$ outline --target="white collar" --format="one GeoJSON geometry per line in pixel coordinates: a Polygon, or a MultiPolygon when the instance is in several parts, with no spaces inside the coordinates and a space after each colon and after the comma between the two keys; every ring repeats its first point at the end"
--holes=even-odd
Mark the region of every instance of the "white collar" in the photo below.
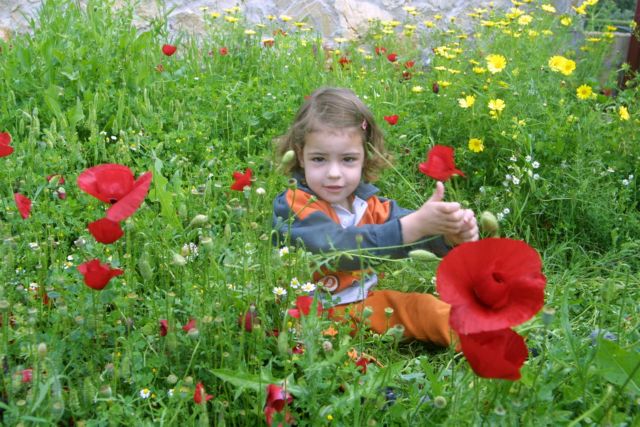
{"type": "Polygon", "coordinates": [[[355,195],[352,202],[353,212],[350,211],[342,206],[336,204],[332,204],[332,208],[333,207],[340,221],[341,226],[344,228],[351,226],[355,226],[359,223],[363,216],[368,206],[367,202],[355,195]]]}

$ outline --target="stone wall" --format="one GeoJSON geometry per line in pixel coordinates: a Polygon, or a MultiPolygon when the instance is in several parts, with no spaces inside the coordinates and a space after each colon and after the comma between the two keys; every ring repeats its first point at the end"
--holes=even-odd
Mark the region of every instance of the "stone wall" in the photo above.
{"type": "MultiPolygon", "coordinates": [[[[445,19],[456,18],[463,26],[468,20],[466,14],[476,7],[486,8],[492,6],[499,8],[513,7],[510,0],[337,0],[164,0],[136,0],[137,24],[140,28],[144,28],[149,19],[158,16],[163,8],[170,10],[169,21],[171,30],[198,33],[203,29],[203,14],[222,10],[239,5],[250,22],[264,22],[267,15],[288,15],[299,21],[306,21],[327,38],[339,37],[353,37],[366,25],[369,18],[377,18],[383,20],[406,20],[407,13],[402,7],[409,6],[415,7],[419,13],[419,20],[432,19],[434,15],[441,15],[445,19]]],[[[36,15],[42,0],[0,0],[0,36],[6,40],[15,32],[24,32],[29,30],[28,19],[36,15]]],[[[566,10],[578,0],[548,0],[561,11],[566,10]]],[[[125,0],[117,0],[115,4],[121,4],[125,0]]],[[[85,4],[87,0],[76,0],[85,4]]]]}

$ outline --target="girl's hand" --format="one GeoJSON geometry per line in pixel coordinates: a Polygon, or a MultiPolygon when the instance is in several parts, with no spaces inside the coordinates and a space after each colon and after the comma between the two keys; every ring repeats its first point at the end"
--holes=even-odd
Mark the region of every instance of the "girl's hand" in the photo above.
{"type": "Polygon", "coordinates": [[[457,242],[463,238],[472,238],[474,225],[477,233],[477,227],[474,216],[472,211],[461,209],[460,204],[456,202],[444,202],[444,186],[441,182],[437,182],[435,191],[431,197],[416,211],[402,218],[401,221],[404,243],[411,243],[427,236],[443,235],[452,237],[451,242],[457,242]],[[465,219],[469,222],[465,225],[465,219]],[[471,213],[465,214],[466,210],[471,213]]]}
{"type": "Polygon", "coordinates": [[[474,212],[470,209],[462,209],[463,214],[462,227],[458,233],[444,234],[445,241],[450,245],[454,246],[464,242],[477,241],[479,238],[479,230],[474,212]]]}

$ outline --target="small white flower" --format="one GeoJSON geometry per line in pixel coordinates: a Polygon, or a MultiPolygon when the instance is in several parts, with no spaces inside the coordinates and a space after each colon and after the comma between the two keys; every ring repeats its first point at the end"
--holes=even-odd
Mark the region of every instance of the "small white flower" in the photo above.
{"type": "Polygon", "coordinates": [[[629,182],[630,181],[634,179],[634,175],[632,174],[631,173],[628,177],[629,182]]]}
{"type": "Polygon", "coordinates": [[[281,258],[282,257],[285,256],[289,254],[289,248],[287,247],[283,247],[279,250],[279,254],[281,258]]]}
{"type": "Polygon", "coordinates": [[[174,389],[170,389],[167,391],[167,395],[170,397],[172,397],[174,394],[174,389]]]}
{"type": "Polygon", "coordinates": [[[35,292],[36,291],[39,289],[39,285],[37,283],[33,282],[29,284],[29,288],[30,290],[35,292]]]}
{"type": "Polygon", "coordinates": [[[109,138],[114,141],[118,139],[115,135],[113,135],[109,138]]]}
{"type": "Polygon", "coordinates": [[[532,164],[532,166],[534,169],[538,169],[540,165],[541,164],[537,161],[533,161],[532,164]]]}
{"type": "Polygon", "coordinates": [[[497,213],[496,218],[497,216],[498,221],[502,221],[504,218],[504,214],[502,212],[498,212],[500,213],[497,213]]]}
{"type": "Polygon", "coordinates": [[[515,185],[519,185],[520,181],[520,179],[519,178],[514,176],[512,179],[513,184],[515,185]]]}
{"type": "Polygon", "coordinates": [[[31,242],[28,244],[30,249],[35,251],[39,249],[39,244],[36,242],[31,242]]]}
{"type": "Polygon", "coordinates": [[[141,390],[140,390],[139,394],[141,398],[146,399],[150,397],[151,393],[150,389],[146,388],[145,388],[141,390]]]}
{"type": "Polygon", "coordinates": [[[261,196],[266,194],[266,190],[264,188],[260,187],[258,187],[255,191],[257,195],[259,195],[261,196]]]}
{"type": "Polygon", "coordinates": [[[628,181],[630,180],[624,179],[622,181],[622,185],[624,186],[628,186],[630,182],[628,181]]]}
{"type": "Polygon", "coordinates": [[[291,279],[290,286],[290,287],[294,289],[298,289],[299,288],[301,283],[300,282],[297,278],[298,277],[294,277],[291,279]]]}
{"type": "Polygon", "coordinates": [[[316,285],[310,282],[308,282],[301,286],[302,291],[309,293],[315,291],[316,287],[316,285]]]}
{"type": "Polygon", "coordinates": [[[68,255],[67,258],[68,261],[73,261],[74,259],[73,255],[68,255]]]}
{"type": "Polygon", "coordinates": [[[511,181],[513,178],[514,177],[510,174],[506,174],[505,177],[505,178],[507,181],[511,181]]]}
{"type": "Polygon", "coordinates": [[[539,180],[540,179],[540,175],[536,173],[533,175],[533,179],[535,180],[539,180]]]}
{"type": "Polygon", "coordinates": [[[510,209],[508,208],[504,208],[503,210],[503,214],[506,215],[508,215],[510,213],[510,209]]]}
{"type": "Polygon", "coordinates": [[[482,185],[479,189],[479,192],[484,194],[486,191],[485,187],[483,186],[482,185]]]}
{"type": "Polygon", "coordinates": [[[277,296],[285,296],[287,293],[286,289],[285,289],[281,287],[274,287],[272,292],[277,296]]]}
{"type": "Polygon", "coordinates": [[[513,154],[510,158],[511,163],[512,162],[516,162],[517,160],[516,156],[514,155],[513,154]]]}
{"type": "Polygon", "coordinates": [[[614,173],[615,171],[612,167],[608,167],[607,170],[608,173],[614,173]]]}
{"type": "Polygon", "coordinates": [[[528,155],[525,157],[525,161],[527,162],[531,162],[532,158],[530,155],[528,155]]]}

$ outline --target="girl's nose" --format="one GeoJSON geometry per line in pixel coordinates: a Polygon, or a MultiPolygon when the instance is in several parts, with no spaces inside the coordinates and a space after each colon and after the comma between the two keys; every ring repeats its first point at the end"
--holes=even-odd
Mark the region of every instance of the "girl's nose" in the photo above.
{"type": "Polygon", "coordinates": [[[329,167],[328,174],[329,177],[340,177],[341,174],[339,165],[335,163],[331,163],[329,167]]]}

